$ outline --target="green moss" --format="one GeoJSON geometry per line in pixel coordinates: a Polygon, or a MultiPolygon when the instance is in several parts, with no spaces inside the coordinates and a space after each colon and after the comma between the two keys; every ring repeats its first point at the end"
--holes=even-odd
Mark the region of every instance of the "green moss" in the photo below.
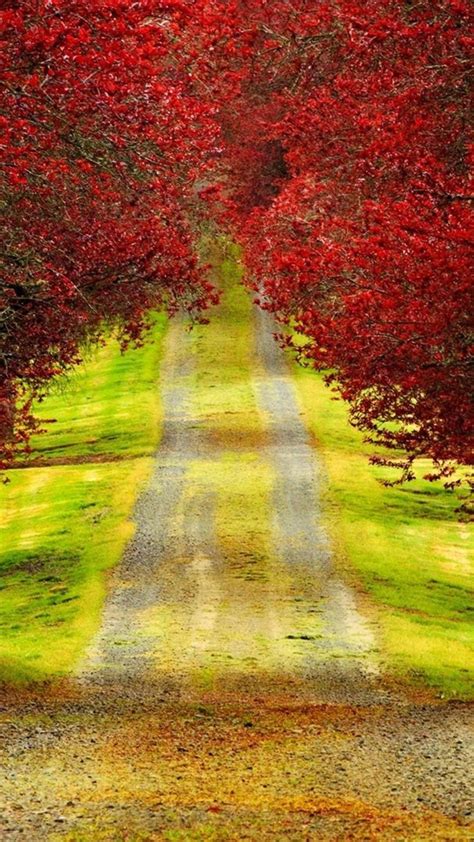
{"type": "Polygon", "coordinates": [[[0,679],[11,681],[41,680],[67,674],[77,661],[98,625],[105,587],[104,571],[117,562],[133,529],[129,516],[139,490],[153,462],[148,455],[157,445],[161,423],[157,383],[164,323],[160,316],[155,325],[151,339],[143,348],[121,355],[115,342],[102,349],[41,405],[41,417],[56,419],[45,434],[35,438],[32,459],[39,458],[52,463],[45,466],[19,468],[8,473],[9,484],[0,488],[0,679]]]}
{"type": "Polygon", "coordinates": [[[458,522],[456,511],[458,501],[440,485],[420,480],[400,487],[386,488],[377,480],[389,476],[389,470],[371,466],[367,460],[372,448],[363,443],[362,435],[348,424],[346,407],[323,384],[321,376],[294,365],[294,376],[310,428],[323,455],[328,477],[327,510],[333,537],[347,565],[377,607],[389,668],[428,683],[446,695],[469,697],[473,696],[472,653],[472,557],[473,543],[466,526],[458,522]]]}

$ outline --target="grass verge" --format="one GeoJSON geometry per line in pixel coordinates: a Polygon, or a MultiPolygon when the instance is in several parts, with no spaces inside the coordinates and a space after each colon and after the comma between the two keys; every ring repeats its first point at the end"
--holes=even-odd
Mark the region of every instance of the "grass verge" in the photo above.
{"type": "Polygon", "coordinates": [[[472,576],[473,542],[467,526],[458,522],[455,510],[459,502],[440,485],[419,480],[400,487],[386,488],[378,482],[389,470],[371,466],[367,459],[373,449],[364,444],[362,435],[348,424],[346,407],[325,386],[320,375],[295,365],[294,377],[310,429],[323,456],[328,475],[327,508],[332,537],[350,573],[370,596],[378,611],[388,669],[433,687],[444,697],[473,698],[472,645],[474,641],[472,622],[473,601],[472,576]]]}
{"type": "Polygon", "coordinates": [[[153,452],[159,440],[161,415],[157,382],[166,321],[161,315],[155,321],[149,341],[141,348],[121,354],[116,342],[110,342],[76,370],[70,379],[56,385],[54,392],[47,397],[37,413],[44,419],[55,419],[45,434],[34,438],[31,464],[8,472],[9,485],[0,486],[0,637],[0,680],[10,682],[52,679],[67,674],[77,661],[97,627],[105,591],[105,571],[117,562],[134,529],[130,517],[135,499],[151,468],[153,452]]]}

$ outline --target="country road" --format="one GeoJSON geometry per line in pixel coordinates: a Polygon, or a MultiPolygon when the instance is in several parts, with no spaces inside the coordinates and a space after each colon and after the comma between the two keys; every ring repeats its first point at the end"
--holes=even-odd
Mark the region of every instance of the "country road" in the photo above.
{"type": "Polygon", "coordinates": [[[474,827],[468,826],[473,760],[468,708],[460,703],[444,704],[424,693],[407,690],[386,678],[380,637],[375,618],[340,572],[323,519],[324,468],[306,426],[289,367],[273,338],[270,317],[251,309],[228,268],[223,301],[212,325],[189,332],[178,322],[168,332],[160,386],[164,414],[163,433],[152,476],[136,507],[136,533],[110,580],[101,628],[71,680],[43,694],[22,692],[4,702],[1,839],[46,840],[254,840],[472,839],[474,827]]]}

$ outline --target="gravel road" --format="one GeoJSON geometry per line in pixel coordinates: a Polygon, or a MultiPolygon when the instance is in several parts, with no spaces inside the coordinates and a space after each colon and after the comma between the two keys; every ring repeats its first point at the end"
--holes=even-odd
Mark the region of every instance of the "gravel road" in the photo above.
{"type": "Polygon", "coordinates": [[[175,325],[170,329],[160,384],[164,411],[164,431],[151,479],[135,510],[136,532],[118,568],[111,574],[101,630],[72,680],[46,690],[5,692],[2,702],[2,839],[19,840],[233,840],[472,839],[472,718],[468,705],[440,702],[426,693],[406,690],[385,678],[375,620],[364,615],[359,598],[338,572],[321,519],[322,466],[307,433],[289,370],[272,337],[272,323],[265,314],[255,314],[251,383],[255,408],[242,436],[235,440],[210,434],[223,419],[218,413],[241,413],[239,404],[209,411],[211,390],[222,388],[221,350],[208,347],[205,378],[199,366],[200,348],[208,340],[175,325]],[[269,522],[245,535],[245,525],[256,502],[247,492],[250,472],[269,485],[269,522]],[[243,529],[236,562],[222,513],[230,500],[237,500],[243,529]]]}

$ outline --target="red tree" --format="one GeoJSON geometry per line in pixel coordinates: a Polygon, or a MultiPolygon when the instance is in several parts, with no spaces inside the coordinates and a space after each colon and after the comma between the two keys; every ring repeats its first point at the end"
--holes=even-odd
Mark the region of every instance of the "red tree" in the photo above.
{"type": "Polygon", "coordinates": [[[179,68],[176,58],[185,23],[176,3],[145,0],[131,4],[123,0],[17,0],[11,0],[0,13],[0,33],[3,67],[0,94],[0,138],[4,164],[1,181],[3,262],[0,284],[0,434],[5,458],[27,440],[34,423],[30,413],[31,398],[39,394],[45,382],[79,360],[81,342],[99,339],[106,326],[116,331],[125,344],[140,335],[149,308],[166,306],[172,312],[180,307],[196,315],[212,300],[211,289],[197,266],[189,210],[194,198],[193,185],[215,142],[215,129],[210,108],[193,95],[189,81],[179,68]]]}
{"type": "Polygon", "coordinates": [[[352,420],[376,442],[406,453],[404,477],[410,477],[416,457],[429,457],[446,477],[452,464],[472,461],[470,337],[472,233],[472,138],[468,131],[470,38],[470,7],[462,0],[409,3],[352,0],[296,1],[240,0],[224,4],[210,0],[55,2],[25,2],[10,3],[1,23],[7,56],[4,95],[7,173],[5,185],[7,256],[1,361],[5,373],[4,428],[11,430],[14,397],[22,388],[37,390],[43,381],[76,359],[83,336],[98,334],[105,320],[120,327],[123,337],[138,335],[146,309],[163,303],[200,309],[209,299],[209,288],[196,271],[190,222],[196,208],[196,191],[219,198],[214,211],[230,220],[245,248],[249,284],[258,290],[263,305],[307,338],[301,355],[327,374],[351,406],[352,420]]]}
{"type": "MultiPolygon", "coordinates": [[[[234,54],[241,52],[242,71],[233,104],[232,127],[227,145],[226,169],[234,188],[234,222],[244,244],[249,283],[257,290],[264,305],[308,340],[300,353],[317,367],[329,371],[328,378],[351,404],[351,420],[375,442],[406,453],[403,477],[411,477],[413,460],[423,455],[436,463],[436,474],[450,475],[452,463],[472,462],[472,320],[472,188],[469,176],[473,141],[468,129],[469,91],[469,6],[463,1],[408,4],[371,2],[257,3],[241,2],[245,24],[234,40],[234,54]],[[245,171],[259,184],[249,191],[245,171]],[[275,148],[280,152],[279,168],[274,167],[275,148]],[[246,54],[250,41],[254,51],[250,63],[246,54]]],[[[222,120],[226,126],[232,106],[224,104],[222,120]]]]}

